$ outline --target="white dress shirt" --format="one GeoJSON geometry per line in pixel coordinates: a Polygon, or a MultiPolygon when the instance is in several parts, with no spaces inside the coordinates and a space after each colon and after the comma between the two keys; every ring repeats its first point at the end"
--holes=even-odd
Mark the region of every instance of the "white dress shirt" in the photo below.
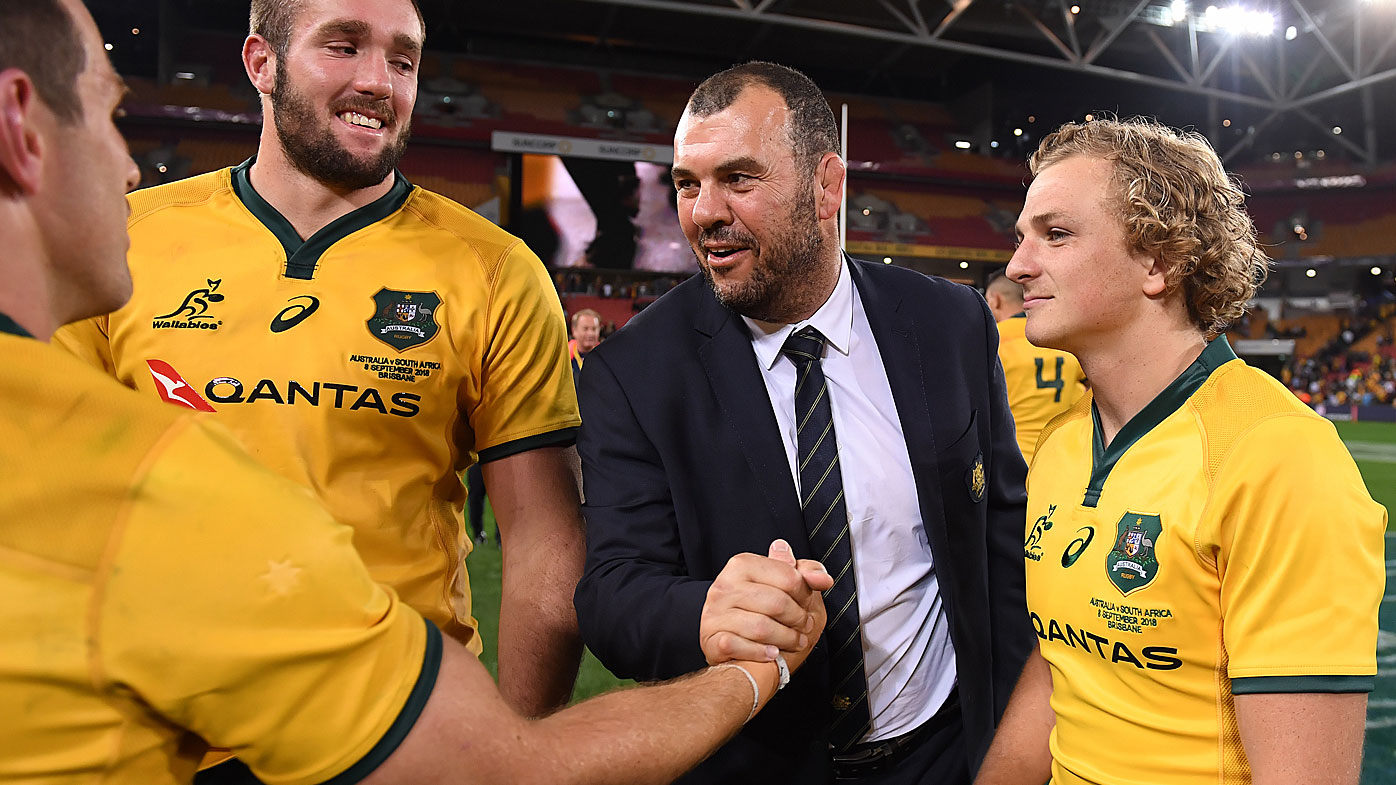
{"type": "Polygon", "coordinates": [[[851,534],[871,723],[865,742],[898,736],[917,728],[937,712],[954,687],[956,675],[953,648],[904,437],[880,352],[846,264],[840,264],[839,280],[831,296],[809,320],[791,325],[773,324],[744,317],[783,441],[792,476],[799,493],[796,425],[794,415],[795,364],[780,352],[785,340],[794,331],[812,325],[828,339],[820,363],[827,380],[851,534]]]}

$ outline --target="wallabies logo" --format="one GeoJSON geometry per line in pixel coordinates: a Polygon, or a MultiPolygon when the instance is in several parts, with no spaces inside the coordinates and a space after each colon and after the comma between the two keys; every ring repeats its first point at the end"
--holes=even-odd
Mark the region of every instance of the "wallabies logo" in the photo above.
{"type": "Polygon", "coordinates": [[[206,279],[207,288],[199,288],[188,293],[177,309],[167,314],[154,317],[152,321],[152,329],[203,329],[216,330],[223,323],[208,313],[211,304],[222,302],[225,298],[218,290],[222,280],[206,279]]]}
{"type": "Polygon", "coordinates": [[[1024,544],[1024,558],[1036,562],[1042,559],[1042,549],[1041,542],[1045,533],[1051,529],[1053,525],[1051,518],[1056,509],[1056,505],[1050,505],[1045,515],[1038,517],[1024,544]]]}

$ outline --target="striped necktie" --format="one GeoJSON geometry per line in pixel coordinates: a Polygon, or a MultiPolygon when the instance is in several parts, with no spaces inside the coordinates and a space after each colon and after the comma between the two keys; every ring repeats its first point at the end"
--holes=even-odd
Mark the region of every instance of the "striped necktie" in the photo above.
{"type": "Polygon", "coordinates": [[[788,337],[781,350],[796,365],[797,377],[794,399],[796,416],[798,472],[802,511],[813,556],[819,559],[834,578],[834,585],[823,594],[829,615],[824,634],[831,656],[832,698],[828,732],[830,745],[836,753],[848,749],[866,733],[870,725],[866,678],[853,563],[852,540],[847,513],[827,382],[819,362],[826,338],[813,327],[806,327],[788,337]]]}

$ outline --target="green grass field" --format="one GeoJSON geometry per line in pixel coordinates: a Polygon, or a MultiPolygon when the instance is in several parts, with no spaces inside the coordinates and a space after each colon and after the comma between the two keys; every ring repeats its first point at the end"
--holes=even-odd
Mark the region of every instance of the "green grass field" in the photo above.
{"type": "MultiPolygon", "coordinates": [[[[1369,696],[1366,746],[1361,785],[1388,785],[1396,781],[1396,593],[1391,586],[1391,574],[1396,568],[1396,559],[1391,558],[1391,545],[1396,539],[1390,515],[1396,509],[1396,423],[1343,423],[1334,423],[1356,461],[1371,495],[1388,509],[1388,523],[1386,568],[1389,584],[1379,610],[1378,673],[1374,692],[1369,696]]],[[[1341,602],[1341,598],[1335,597],[1334,602],[1341,602]]]]}
{"type": "MultiPolygon", "coordinates": [[[[1361,785],[1389,785],[1396,782],[1396,592],[1389,588],[1388,597],[1381,604],[1377,687],[1369,699],[1366,752],[1361,785]]],[[[1339,433],[1353,454],[1371,495],[1389,511],[1396,510],[1396,424],[1376,423],[1335,423],[1339,433]]],[[[475,613],[480,622],[485,648],[482,660],[494,674],[495,670],[500,577],[500,552],[491,542],[477,547],[467,561],[474,595],[475,613]]],[[[580,700],[624,683],[613,676],[588,653],[582,666],[573,700],[580,700]]],[[[1396,559],[1387,559],[1388,576],[1396,569],[1396,559]]],[[[487,531],[494,532],[493,514],[487,514],[487,531]]],[[[1396,533],[1387,535],[1387,542],[1392,543],[1396,533]]],[[[1388,532],[1394,531],[1389,519],[1388,532]]]]}

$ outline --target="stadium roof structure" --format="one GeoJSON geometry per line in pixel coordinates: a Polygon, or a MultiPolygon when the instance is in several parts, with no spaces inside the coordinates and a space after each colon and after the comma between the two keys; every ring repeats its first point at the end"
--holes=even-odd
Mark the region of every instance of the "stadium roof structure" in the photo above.
{"type": "Polygon", "coordinates": [[[1226,157],[1326,147],[1364,165],[1396,157],[1396,118],[1379,108],[1396,98],[1396,0],[1234,0],[1200,0],[1220,4],[1206,8],[1181,0],[575,0],[563,3],[528,0],[489,5],[443,1],[436,3],[463,30],[474,30],[475,46],[494,49],[480,39],[489,32],[520,42],[548,40],[556,52],[599,49],[594,62],[624,63],[628,57],[650,69],[659,61],[697,61],[710,71],[724,63],[753,58],[772,59],[806,69],[826,88],[952,101],[989,85],[992,109],[1006,124],[1021,125],[1028,112],[1056,123],[1102,108],[1125,114],[1158,114],[1168,123],[1193,125],[1207,133],[1226,157]]]}
{"type": "MultiPolygon", "coordinates": [[[[581,66],[608,71],[700,78],[735,62],[762,58],[800,67],[830,92],[941,102],[983,153],[991,140],[1006,140],[998,155],[1018,155],[1050,127],[1095,111],[1153,115],[1172,125],[1192,126],[1206,133],[1231,166],[1276,162],[1327,152],[1325,169],[1343,165],[1357,169],[1396,161],[1396,49],[1396,0],[505,0],[419,0],[429,25],[428,49],[496,59],[581,66]]],[[[133,14],[235,32],[245,29],[247,0],[91,0],[99,20],[133,14]]]]}

